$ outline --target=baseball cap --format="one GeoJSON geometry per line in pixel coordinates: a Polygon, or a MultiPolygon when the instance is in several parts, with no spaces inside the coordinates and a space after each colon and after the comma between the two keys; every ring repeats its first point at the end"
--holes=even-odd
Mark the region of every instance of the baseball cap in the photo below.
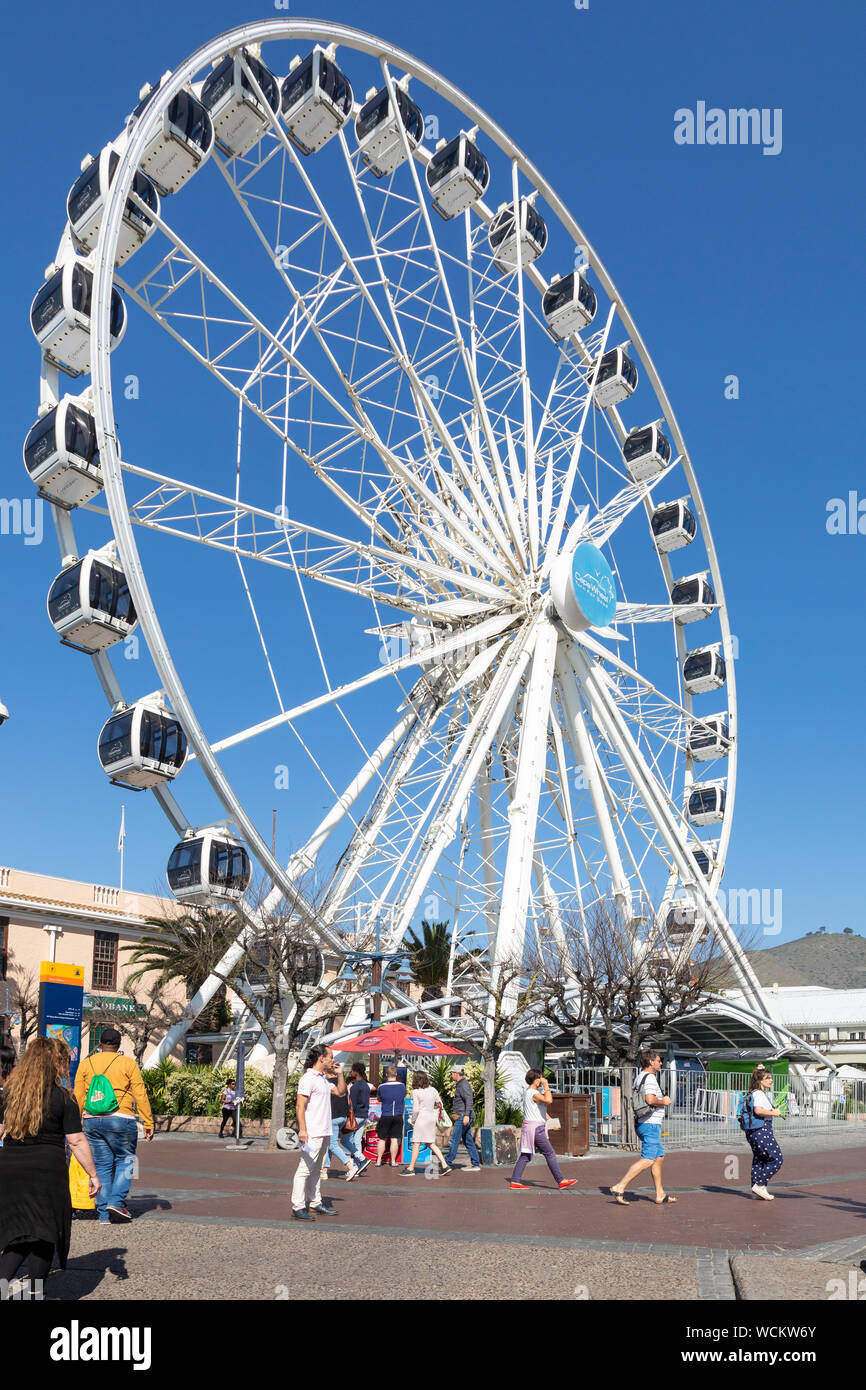
{"type": "Polygon", "coordinates": [[[119,1046],[121,1041],[121,1034],[115,1027],[107,1027],[102,1030],[100,1037],[100,1043],[106,1043],[110,1046],[119,1046]]]}

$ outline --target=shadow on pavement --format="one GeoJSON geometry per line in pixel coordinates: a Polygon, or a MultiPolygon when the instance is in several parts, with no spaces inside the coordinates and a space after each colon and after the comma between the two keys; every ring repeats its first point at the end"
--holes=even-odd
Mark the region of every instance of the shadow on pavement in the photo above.
{"type": "Polygon", "coordinates": [[[65,1271],[55,1270],[46,1282],[46,1294],[48,1298],[66,1301],[76,1301],[90,1294],[100,1286],[108,1274],[125,1281],[129,1276],[125,1258],[127,1247],[107,1247],[69,1260],[65,1271]]]}

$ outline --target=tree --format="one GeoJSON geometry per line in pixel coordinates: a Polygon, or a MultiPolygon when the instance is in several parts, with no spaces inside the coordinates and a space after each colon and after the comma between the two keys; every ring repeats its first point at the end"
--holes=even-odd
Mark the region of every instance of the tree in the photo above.
{"type": "Polygon", "coordinates": [[[702,1008],[726,981],[728,968],[722,957],[699,945],[691,958],[685,944],[670,956],[659,944],[639,942],[635,925],[614,904],[600,903],[587,913],[585,922],[564,916],[559,934],[545,927],[535,965],[539,978],[545,1018],[567,1033],[579,1026],[587,1028],[593,1049],[607,1056],[612,1064],[634,1064],[649,1034],[660,1035],[669,1024],[702,1008]]]}
{"type": "Polygon", "coordinates": [[[118,1027],[131,1040],[135,1062],[141,1066],[149,1045],[154,1038],[165,1035],[181,1017],[183,1006],[167,998],[169,983],[158,977],[142,983],[125,984],[124,995],[130,1002],[131,1008],[120,1013],[97,1006],[88,1013],[89,1026],[97,1028],[111,1026],[118,1027]]]}
{"type": "Polygon", "coordinates": [[[35,970],[27,970],[22,964],[13,962],[11,957],[8,972],[9,989],[8,993],[10,1014],[18,1017],[17,1031],[18,1039],[18,1057],[22,1057],[29,1041],[37,1033],[39,1012],[39,983],[35,970]]]}
{"type": "Polygon", "coordinates": [[[447,983],[449,972],[451,943],[448,930],[449,921],[431,922],[421,920],[421,938],[411,929],[403,942],[409,953],[409,965],[414,981],[422,987],[422,1001],[443,997],[444,987],[447,983]]]}
{"type": "MultiPolygon", "coordinates": [[[[142,936],[134,947],[127,947],[130,965],[135,967],[126,978],[125,987],[133,986],[150,973],[155,973],[164,985],[175,979],[185,986],[188,997],[192,999],[245,925],[235,912],[208,907],[191,907],[178,914],[145,919],[153,930],[142,936]]],[[[217,1031],[231,1020],[223,987],[198,1018],[201,1031],[217,1031]]]]}
{"type": "MultiPolygon", "coordinates": [[[[323,956],[307,914],[300,915],[294,906],[283,900],[268,908],[266,889],[259,889],[254,895],[253,917],[256,923],[255,934],[248,945],[246,959],[231,975],[221,976],[215,964],[212,970],[239,994],[274,1050],[274,1078],[269,1147],[276,1148],[276,1135],[285,1123],[289,1060],[298,1036],[329,1014],[345,1012],[358,991],[357,983],[338,976],[326,980],[323,956]]],[[[313,900],[309,889],[303,893],[308,903],[313,900]]]]}
{"type": "MultiPolygon", "coordinates": [[[[484,1079],[484,1125],[491,1128],[496,1122],[496,1074],[498,1060],[505,1045],[515,1030],[544,1000],[539,976],[516,955],[501,961],[495,969],[491,969],[488,953],[475,951],[462,956],[463,982],[460,988],[463,1016],[455,1031],[481,1030],[480,1050],[484,1079]]],[[[436,1021],[430,1016],[428,1026],[436,1021]]]]}
{"type": "Polygon", "coordinates": [[[847,927],[843,929],[843,934],[849,935],[854,934],[853,929],[847,927]]]}

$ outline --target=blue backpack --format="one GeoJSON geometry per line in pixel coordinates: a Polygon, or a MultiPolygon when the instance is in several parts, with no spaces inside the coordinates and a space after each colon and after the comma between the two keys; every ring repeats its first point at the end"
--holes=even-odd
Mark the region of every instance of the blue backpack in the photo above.
{"type": "Polygon", "coordinates": [[[737,1121],[740,1128],[747,1133],[762,1128],[766,1119],[757,1117],[754,1109],[753,1092],[741,1093],[737,1111],[737,1121]]]}

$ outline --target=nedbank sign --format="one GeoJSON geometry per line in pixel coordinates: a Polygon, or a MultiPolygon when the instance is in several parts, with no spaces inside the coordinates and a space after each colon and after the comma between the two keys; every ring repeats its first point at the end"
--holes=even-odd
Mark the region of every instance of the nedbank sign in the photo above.
{"type": "Polygon", "coordinates": [[[120,1016],[142,1016],[146,1015],[146,1009],[128,997],[104,996],[85,993],[83,1001],[83,1010],[84,1014],[103,1013],[108,1013],[120,1016]]]}

